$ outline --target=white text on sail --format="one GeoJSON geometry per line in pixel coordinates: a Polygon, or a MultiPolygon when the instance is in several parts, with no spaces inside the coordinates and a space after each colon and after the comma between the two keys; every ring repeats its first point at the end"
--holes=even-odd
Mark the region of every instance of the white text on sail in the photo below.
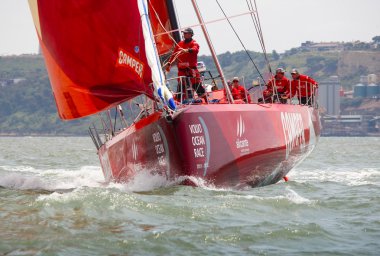
{"type": "Polygon", "coordinates": [[[119,54],[117,62],[117,66],[121,66],[126,67],[132,70],[133,70],[141,79],[143,75],[144,65],[143,63],[135,58],[124,50],[123,49],[119,49],[119,54]]]}

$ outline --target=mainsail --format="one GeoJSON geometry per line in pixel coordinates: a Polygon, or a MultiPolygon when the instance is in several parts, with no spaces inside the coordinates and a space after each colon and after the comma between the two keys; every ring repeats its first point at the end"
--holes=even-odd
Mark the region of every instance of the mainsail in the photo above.
{"type": "Polygon", "coordinates": [[[176,17],[172,0],[165,0],[167,1],[159,0],[149,0],[149,7],[150,19],[153,32],[155,36],[155,40],[157,49],[160,56],[166,54],[170,53],[173,49],[175,41],[180,41],[180,33],[181,32],[177,31],[172,34],[165,32],[178,29],[178,25],[176,17]]]}
{"type": "MultiPolygon", "coordinates": [[[[59,1],[43,0],[29,0],[42,51],[44,55],[59,115],[63,119],[73,119],[90,115],[109,108],[142,94],[154,98],[153,88],[149,86],[152,82],[152,71],[146,51],[146,36],[143,31],[143,25],[138,1],[109,0],[105,1],[81,0],[63,0],[59,1]]],[[[166,0],[154,0],[150,5],[166,25],[165,29],[170,29],[169,15],[166,8],[166,0]]],[[[161,54],[168,52],[172,47],[167,36],[157,38],[157,45],[161,54]]],[[[157,18],[153,18],[154,32],[164,28],[159,26],[157,18]]]]}

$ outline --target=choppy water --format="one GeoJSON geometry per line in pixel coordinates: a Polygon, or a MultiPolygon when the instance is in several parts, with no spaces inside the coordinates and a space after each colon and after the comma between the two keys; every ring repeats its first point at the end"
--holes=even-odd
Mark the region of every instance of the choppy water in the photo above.
{"type": "Polygon", "coordinates": [[[130,184],[105,184],[94,148],[89,138],[70,138],[0,137],[0,255],[380,255],[380,138],[322,138],[315,151],[300,165],[288,174],[290,181],[260,188],[240,190],[219,189],[203,184],[201,180],[197,181],[200,187],[173,186],[161,178],[143,174],[130,184]]]}

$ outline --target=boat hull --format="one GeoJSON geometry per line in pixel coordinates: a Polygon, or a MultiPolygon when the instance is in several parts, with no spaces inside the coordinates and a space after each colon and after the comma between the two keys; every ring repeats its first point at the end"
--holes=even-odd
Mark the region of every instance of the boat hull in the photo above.
{"type": "Polygon", "coordinates": [[[279,104],[210,104],[206,105],[192,105],[186,107],[169,122],[162,115],[156,113],[133,125],[104,144],[98,152],[103,172],[107,181],[126,182],[142,171],[148,171],[163,175],[168,179],[175,179],[179,177],[198,177],[217,186],[229,187],[262,186],[276,183],[286,175],[290,170],[310,153],[318,140],[320,133],[320,124],[318,110],[307,106],[279,104]]]}

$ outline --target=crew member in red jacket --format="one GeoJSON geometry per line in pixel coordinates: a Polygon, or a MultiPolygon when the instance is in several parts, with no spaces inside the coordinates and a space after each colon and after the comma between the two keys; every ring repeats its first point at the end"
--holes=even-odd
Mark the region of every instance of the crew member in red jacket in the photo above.
{"type": "MultiPolygon", "coordinates": [[[[171,56],[170,57],[165,70],[169,73],[172,63],[176,61],[178,70],[178,76],[185,76],[189,79],[183,79],[187,81],[182,81],[183,89],[182,87],[182,93],[186,92],[186,85],[190,88],[189,81],[190,80],[192,88],[194,89],[199,97],[201,97],[205,94],[205,90],[201,84],[200,74],[197,68],[197,58],[199,50],[199,44],[192,38],[194,34],[192,28],[186,28],[183,33],[184,40],[180,41],[176,46],[171,56]]],[[[180,85],[180,81],[179,81],[178,92],[181,91],[180,85]]],[[[192,98],[192,95],[186,95],[190,98],[192,98]]]]}
{"type": "Polygon", "coordinates": [[[287,97],[289,93],[290,85],[290,80],[286,78],[285,74],[285,70],[282,68],[277,68],[276,73],[276,74],[273,78],[269,80],[267,84],[267,88],[264,92],[265,99],[266,101],[270,100],[270,97],[274,96],[274,100],[279,99],[281,103],[286,103],[287,101],[287,97]]]}
{"type": "Polygon", "coordinates": [[[250,96],[247,91],[243,86],[239,84],[239,78],[234,76],[231,91],[231,93],[233,97],[234,100],[242,100],[247,103],[251,103],[251,99],[250,96]]]}
{"type": "Polygon", "coordinates": [[[299,73],[297,69],[293,69],[291,72],[292,77],[291,86],[291,96],[297,94],[300,102],[300,104],[308,105],[312,105],[313,101],[314,101],[313,97],[315,96],[315,91],[317,87],[318,89],[318,84],[315,80],[310,77],[306,75],[300,74],[299,73]]]}

